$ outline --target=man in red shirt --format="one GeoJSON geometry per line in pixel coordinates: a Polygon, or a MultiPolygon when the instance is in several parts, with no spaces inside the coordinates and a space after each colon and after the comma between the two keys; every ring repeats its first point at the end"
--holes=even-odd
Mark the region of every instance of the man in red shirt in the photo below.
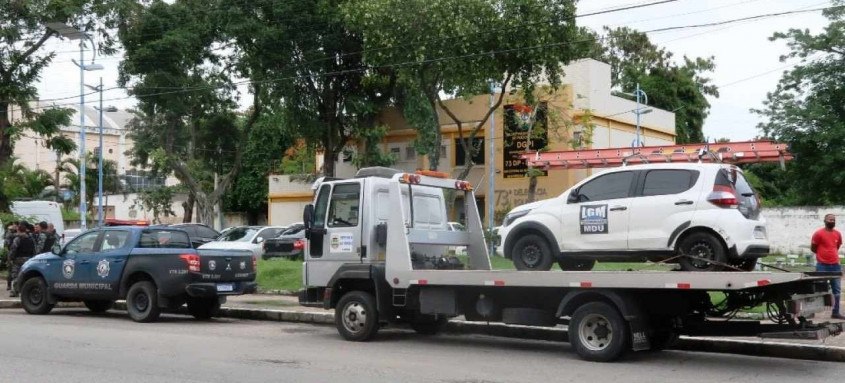
{"type": "MultiPolygon", "coordinates": [[[[825,227],[816,231],[812,236],[811,249],[816,255],[817,262],[816,271],[833,272],[842,272],[838,251],[842,244],[842,237],[839,231],[835,230],[835,216],[832,214],[827,214],[824,218],[825,227]]],[[[845,316],[840,314],[840,304],[841,282],[840,278],[830,280],[831,289],[834,296],[834,304],[831,318],[838,319],[845,319],[845,316]]]]}

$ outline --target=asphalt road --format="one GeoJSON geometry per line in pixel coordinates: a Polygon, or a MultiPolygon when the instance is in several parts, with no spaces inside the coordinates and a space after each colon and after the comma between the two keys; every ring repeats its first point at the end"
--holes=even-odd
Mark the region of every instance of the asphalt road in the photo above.
{"type": "Polygon", "coordinates": [[[333,327],[227,319],[199,323],[182,316],[164,316],[160,323],[136,324],[119,311],[98,317],[79,309],[61,309],[47,316],[30,316],[19,310],[0,310],[0,382],[158,382],[433,382],[456,383],[541,382],[656,382],[671,381],[694,382],[771,382],[775,381],[828,382],[840,380],[845,372],[845,364],[674,351],[638,354],[611,365],[579,361],[567,344],[473,336],[442,336],[426,338],[404,330],[383,330],[373,343],[342,342],[333,327]]]}

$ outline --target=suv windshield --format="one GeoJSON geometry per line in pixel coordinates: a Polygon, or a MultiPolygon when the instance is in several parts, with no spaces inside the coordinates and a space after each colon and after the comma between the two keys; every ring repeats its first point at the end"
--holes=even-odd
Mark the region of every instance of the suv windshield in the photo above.
{"type": "Polygon", "coordinates": [[[221,235],[217,240],[227,242],[249,242],[252,238],[259,230],[257,228],[245,227],[241,227],[232,229],[221,235]]]}

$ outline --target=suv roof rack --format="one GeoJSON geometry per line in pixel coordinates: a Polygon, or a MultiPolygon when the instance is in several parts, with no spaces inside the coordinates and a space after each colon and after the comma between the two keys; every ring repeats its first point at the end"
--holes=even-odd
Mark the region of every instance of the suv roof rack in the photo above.
{"type": "Polygon", "coordinates": [[[758,141],[728,142],[622,148],[590,149],[563,151],[528,152],[520,156],[528,166],[546,169],[556,168],[573,169],[600,168],[614,167],[637,164],[682,162],[693,163],[709,162],[734,164],[747,163],[778,162],[783,166],[785,162],[794,158],[788,149],[788,145],[768,140],[758,141]]]}

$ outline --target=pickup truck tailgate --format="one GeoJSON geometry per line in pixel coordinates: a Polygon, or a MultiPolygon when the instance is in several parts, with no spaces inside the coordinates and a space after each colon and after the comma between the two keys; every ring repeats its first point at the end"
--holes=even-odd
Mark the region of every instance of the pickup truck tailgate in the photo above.
{"type": "Polygon", "coordinates": [[[240,250],[198,249],[197,252],[200,257],[200,272],[204,280],[217,281],[253,281],[255,278],[255,268],[253,255],[250,251],[240,250]]]}

